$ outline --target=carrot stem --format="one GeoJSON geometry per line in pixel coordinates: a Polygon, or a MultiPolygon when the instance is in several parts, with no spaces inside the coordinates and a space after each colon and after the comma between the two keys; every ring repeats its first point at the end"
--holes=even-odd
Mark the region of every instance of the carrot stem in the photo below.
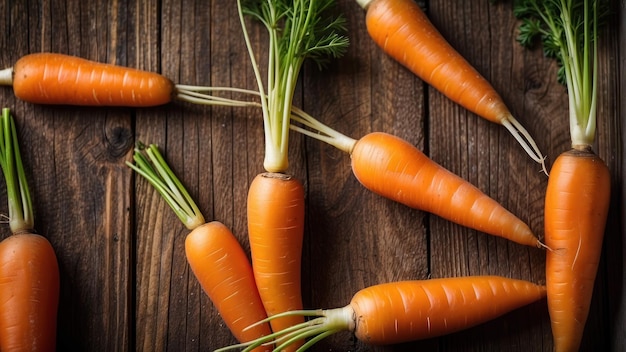
{"type": "Polygon", "coordinates": [[[0,164],[6,180],[9,212],[9,222],[12,233],[31,231],[34,229],[34,219],[31,198],[23,165],[14,120],[8,108],[3,108],[0,132],[0,164]]]}
{"type": "Polygon", "coordinates": [[[198,207],[181,182],[168,165],[159,151],[157,146],[153,144],[146,146],[140,143],[135,149],[134,158],[135,164],[128,162],[126,164],[149,181],[162,196],[178,217],[188,229],[192,230],[206,222],[198,207]]]}
{"type": "Polygon", "coordinates": [[[13,69],[12,67],[0,70],[0,85],[11,86],[13,82],[13,69]]]}

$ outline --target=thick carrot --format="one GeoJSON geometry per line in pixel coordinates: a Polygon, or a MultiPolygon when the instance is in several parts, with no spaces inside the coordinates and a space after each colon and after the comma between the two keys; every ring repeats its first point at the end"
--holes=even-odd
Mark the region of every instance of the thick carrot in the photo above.
{"type": "MultiPolygon", "coordinates": [[[[323,310],[287,312],[281,316],[295,315],[317,317],[285,331],[275,331],[272,335],[246,345],[252,348],[259,344],[276,339],[284,342],[276,347],[277,352],[297,339],[312,338],[304,345],[306,349],[318,341],[332,334],[342,331],[350,331],[360,340],[372,345],[393,344],[435,337],[460,331],[494,319],[523,306],[542,299],[546,294],[546,288],[527,281],[495,276],[472,276],[464,277],[394,282],[372,286],[359,291],[353,297],[349,305],[341,308],[323,310]]],[[[217,351],[223,351],[241,346],[230,346],[217,351]]],[[[270,321],[276,317],[268,317],[270,321]]]]}
{"type": "Polygon", "coordinates": [[[560,67],[556,75],[567,87],[569,124],[571,148],[558,156],[551,170],[545,197],[544,221],[546,245],[550,248],[546,257],[546,283],[548,295],[548,306],[551,322],[555,351],[560,352],[579,351],[589,310],[596,276],[601,254],[604,232],[609,208],[611,175],[604,161],[591,150],[595,142],[596,130],[599,74],[598,63],[599,50],[598,45],[600,29],[610,11],[610,1],[556,1],[549,4],[538,0],[524,0],[515,3],[514,9],[517,17],[521,19],[518,41],[525,45],[532,45],[537,37],[543,41],[545,54],[556,58],[560,67]]]}
{"type": "Polygon", "coordinates": [[[452,47],[435,27],[414,0],[356,0],[366,11],[366,25],[371,38],[389,55],[423,80],[441,92],[450,99],[472,112],[490,121],[504,126],[510,132],[533,159],[543,165],[544,159],[535,142],[527,131],[512,115],[508,108],[494,88],[465,58],[452,47]]]}
{"type": "Polygon", "coordinates": [[[493,235],[505,238],[524,245],[541,246],[540,242],[525,223],[493,199],[468,182],[439,165],[408,142],[389,134],[378,132],[367,134],[357,141],[351,152],[351,162],[353,173],[363,186],[378,194],[411,207],[429,212],[456,223],[493,235]]]}
{"type": "MultiPolygon", "coordinates": [[[[303,308],[301,292],[301,260],[304,225],[304,189],[299,180],[284,174],[276,173],[263,173],[256,176],[251,184],[248,192],[247,209],[249,236],[253,271],[261,299],[269,316],[292,310],[298,310],[303,308]]],[[[304,321],[300,316],[273,320],[271,324],[274,331],[280,330],[304,321]]]]}
{"type": "Polygon", "coordinates": [[[13,86],[14,93],[18,98],[32,103],[47,104],[144,107],[161,105],[170,102],[175,94],[175,86],[171,80],[159,74],[140,70],[92,61],[73,56],[53,53],[37,53],[24,56],[17,61],[14,66],[0,72],[0,84],[13,86]]]}
{"type": "Polygon", "coordinates": [[[4,108],[0,120],[0,163],[6,183],[9,214],[9,225],[12,235],[0,242],[0,351],[6,352],[15,351],[54,351],[56,347],[56,338],[57,314],[60,288],[58,263],[53,247],[47,239],[34,233],[34,218],[31,198],[23,164],[21,158],[15,125],[8,108],[4,108]]]}
{"type": "Polygon", "coordinates": [[[59,296],[59,271],[55,253],[49,241],[40,235],[29,233],[11,235],[0,243],[0,350],[4,352],[19,351],[54,351],[56,346],[56,325],[59,296]]]}
{"type": "Polygon", "coordinates": [[[602,160],[590,150],[578,150],[574,149],[560,155],[556,160],[550,172],[545,201],[545,237],[546,245],[553,250],[547,251],[546,266],[546,283],[548,291],[548,305],[556,351],[578,351],[588,314],[602,248],[602,244],[610,197],[610,176],[608,168],[602,160]]]}
{"type": "MultiPolygon", "coordinates": [[[[268,317],[257,290],[250,261],[237,239],[225,225],[216,221],[206,223],[202,214],[193,200],[160,153],[156,145],[150,145],[145,149],[141,146],[135,149],[134,158],[136,164],[126,163],[130,167],[148,180],[163,197],[186,227],[191,231],[185,239],[185,254],[191,269],[204,291],[210,299],[234,336],[242,343],[271,334],[269,323],[250,329],[245,328],[263,317],[268,317]]],[[[258,351],[270,351],[273,346],[260,346],[258,351]]]]}

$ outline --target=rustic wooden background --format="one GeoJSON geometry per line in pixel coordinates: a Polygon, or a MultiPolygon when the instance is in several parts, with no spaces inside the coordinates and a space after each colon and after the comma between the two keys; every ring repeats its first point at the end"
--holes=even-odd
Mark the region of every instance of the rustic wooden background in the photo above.
{"type": "MultiPolygon", "coordinates": [[[[179,103],[147,109],[40,106],[18,101],[6,87],[0,89],[1,104],[12,109],[16,118],[35,201],[37,230],[49,237],[57,252],[61,273],[61,298],[58,322],[59,351],[189,351],[213,349],[235,342],[190,272],[184,254],[185,229],[156,192],[126,166],[136,141],[158,144],[207,217],[224,222],[247,248],[245,206],[248,183],[262,170],[263,135],[260,114],[255,109],[211,108],[179,103]]],[[[307,308],[330,308],[346,305],[354,292],[368,285],[402,279],[494,274],[544,283],[544,252],[472,231],[374,195],[360,186],[350,172],[348,156],[322,143],[294,134],[291,140],[291,171],[306,184],[307,214],[303,266],[304,301],[307,308]]],[[[523,219],[542,237],[545,177],[502,127],[488,123],[447,100],[382,53],[365,32],[364,13],[353,0],[338,0],[338,10],[346,15],[351,43],[348,53],[321,72],[313,65],[305,65],[294,103],[338,130],[355,138],[372,131],[385,131],[409,140],[443,165],[476,185],[523,219]]],[[[11,66],[22,54],[52,51],[164,73],[177,83],[255,88],[234,1],[216,0],[4,0],[0,2],[0,66],[11,66]]],[[[545,59],[540,50],[526,51],[515,42],[517,24],[510,1],[433,0],[420,2],[446,38],[493,83],[520,121],[530,130],[550,162],[569,146],[566,91],[554,81],[555,64],[545,59]]],[[[596,149],[610,167],[613,177],[613,195],[604,251],[582,350],[622,351],[626,349],[625,275],[624,136],[626,125],[626,31],[624,1],[616,1],[609,31],[601,38],[598,140],[596,149]]],[[[375,348],[379,351],[419,350],[454,351],[551,351],[552,343],[545,300],[475,328],[444,337],[404,345],[375,348]]],[[[343,332],[320,343],[315,351],[372,350],[343,332]]],[[[253,24],[251,36],[259,53],[265,53],[264,29],[253,24]]],[[[6,202],[0,202],[0,211],[6,213],[6,202]]]]}

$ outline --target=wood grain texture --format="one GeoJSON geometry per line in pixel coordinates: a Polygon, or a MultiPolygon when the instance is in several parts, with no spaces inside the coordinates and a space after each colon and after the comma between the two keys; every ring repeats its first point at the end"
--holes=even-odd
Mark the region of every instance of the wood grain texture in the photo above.
{"type": "MultiPolygon", "coordinates": [[[[0,87],[0,102],[14,111],[23,147],[22,151],[35,201],[36,228],[50,239],[57,252],[61,273],[61,295],[58,338],[59,350],[107,351],[186,351],[209,350],[235,342],[190,271],[183,251],[187,231],[155,190],[127,168],[135,142],[156,143],[209,220],[219,220],[230,228],[248,252],[246,208],[247,185],[262,169],[264,144],[260,110],[201,106],[177,102],[162,107],[145,109],[38,106],[16,100],[8,87],[0,87]]],[[[544,253],[470,230],[379,197],[364,189],[351,174],[349,155],[320,142],[292,132],[289,170],[305,184],[307,213],[303,263],[304,304],[308,308],[332,308],[346,305],[356,291],[368,285],[396,280],[488,274],[545,282],[544,253]]],[[[305,63],[293,102],[320,120],[354,139],[376,130],[396,134],[417,146],[438,162],[475,185],[524,220],[543,238],[543,200],[547,179],[503,127],[485,121],[455,105],[384,54],[367,35],[364,22],[365,13],[354,0],[337,0],[338,10],[346,16],[351,44],[346,55],[321,71],[311,63],[305,63]]],[[[178,83],[256,88],[234,1],[172,0],[17,1],[0,1],[0,66],[7,67],[28,52],[53,51],[162,73],[178,83]]],[[[510,1],[418,1],[445,37],[494,85],[514,114],[533,135],[550,163],[569,146],[566,91],[553,80],[557,67],[538,50],[524,50],[515,40],[517,25],[510,1]]],[[[624,185],[626,48],[625,7],[616,1],[610,30],[601,39],[597,151],[612,171],[613,193],[604,251],[582,350],[623,351],[626,345],[626,313],[624,309],[625,226],[624,185]]],[[[552,351],[552,341],[546,305],[543,300],[480,326],[448,336],[394,346],[369,347],[343,332],[321,342],[312,350],[359,351],[552,351]]],[[[264,28],[250,23],[250,36],[261,65],[265,63],[266,37],[264,28]]],[[[0,202],[0,213],[7,213],[5,202],[0,202]]]]}

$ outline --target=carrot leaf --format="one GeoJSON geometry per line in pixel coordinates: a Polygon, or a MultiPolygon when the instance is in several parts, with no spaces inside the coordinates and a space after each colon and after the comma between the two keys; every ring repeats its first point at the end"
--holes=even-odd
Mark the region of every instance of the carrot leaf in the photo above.
{"type": "Polygon", "coordinates": [[[182,183],[171,169],[159,151],[158,147],[153,144],[146,146],[139,142],[134,151],[134,157],[135,165],[127,161],[127,165],[147,180],[160,194],[186,227],[191,230],[205,223],[205,220],[196,204],[182,183]]]}
{"type": "Polygon", "coordinates": [[[8,108],[3,108],[1,117],[0,136],[0,164],[6,181],[9,216],[9,223],[12,233],[28,231],[33,231],[34,227],[34,220],[31,197],[21,157],[18,138],[14,120],[8,108]]]}
{"type": "Polygon", "coordinates": [[[308,58],[314,60],[320,68],[328,63],[328,57],[339,57],[344,53],[348,45],[348,38],[342,33],[346,31],[344,18],[340,16],[333,16],[328,13],[335,0],[237,0],[238,10],[245,40],[259,89],[264,122],[265,140],[265,154],[264,167],[269,172],[284,172],[288,166],[288,142],[292,102],[299,74],[304,60],[308,58]],[[247,30],[244,16],[247,15],[261,22],[268,31],[269,44],[266,89],[264,85],[247,30]]]}
{"type": "Polygon", "coordinates": [[[514,15],[522,20],[517,40],[524,46],[531,46],[536,42],[537,38],[541,39],[545,55],[557,60],[559,67],[557,75],[558,80],[567,86],[569,100],[570,120],[570,133],[573,146],[588,146],[593,144],[595,138],[596,118],[598,62],[597,57],[598,50],[597,41],[600,26],[609,13],[609,7],[608,0],[517,0],[514,6],[514,15]]]}

